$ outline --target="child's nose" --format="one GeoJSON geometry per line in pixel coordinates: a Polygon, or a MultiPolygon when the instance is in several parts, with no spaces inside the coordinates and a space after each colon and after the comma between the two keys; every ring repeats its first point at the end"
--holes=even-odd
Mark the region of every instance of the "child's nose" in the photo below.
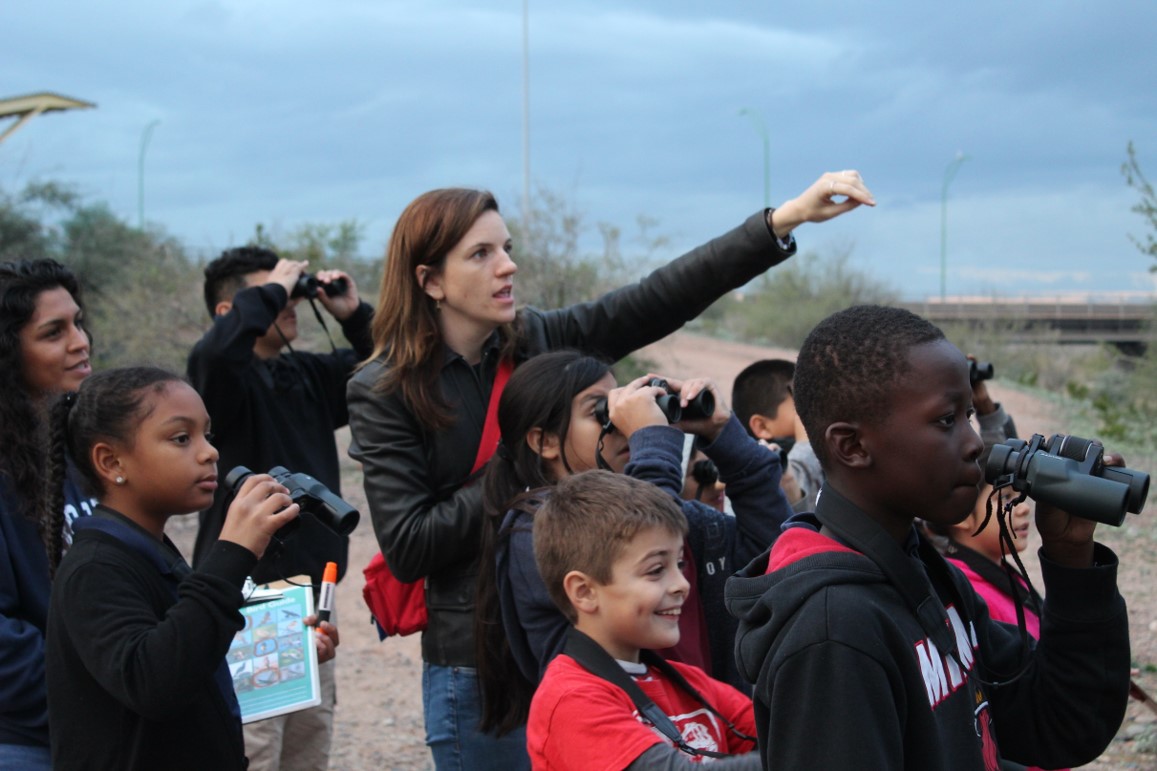
{"type": "Polygon", "coordinates": [[[977,432],[969,424],[965,441],[965,458],[973,461],[978,460],[984,448],[983,441],[977,432]]]}

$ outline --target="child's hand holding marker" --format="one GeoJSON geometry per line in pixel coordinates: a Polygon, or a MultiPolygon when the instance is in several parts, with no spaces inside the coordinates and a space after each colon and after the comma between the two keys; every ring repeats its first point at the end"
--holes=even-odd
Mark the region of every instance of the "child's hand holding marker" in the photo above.
{"type": "Polygon", "coordinates": [[[305,625],[315,627],[317,632],[316,641],[319,664],[334,658],[340,639],[338,628],[328,621],[333,609],[337,577],[337,565],[333,562],[327,562],[323,577],[318,604],[318,612],[307,617],[304,621],[305,625]]]}

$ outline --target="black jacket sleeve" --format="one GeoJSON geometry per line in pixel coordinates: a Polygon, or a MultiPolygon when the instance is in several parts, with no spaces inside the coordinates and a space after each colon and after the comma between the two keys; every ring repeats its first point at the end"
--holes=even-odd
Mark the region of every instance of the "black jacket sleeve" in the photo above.
{"type": "Polygon", "coordinates": [[[358,361],[368,359],[374,349],[371,326],[374,313],[372,306],[363,301],[354,312],[345,320],[340,323],[345,337],[351,344],[358,361]]]}
{"type": "Polygon", "coordinates": [[[579,349],[613,362],[677,330],[685,323],[695,318],[727,292],[742,286],[771,267],[795,254],[794,240],[789,249],[782,249],[771,232],[762,211],[746,219],[744,224],[694,249],[677,259],[657,269],[640,281],[611,292],[593,301],[553,311],[526,309],[523,314],[536,316],[535,322],[523,326],[531,335],[530,345],[535,352],[570,347],[579,349]]]}
{"type": "Polygon", "coordinates": [[[284,288],[275,283],[241,289],[235,294],[231,311],[215,318],[211,327],[192,349],[187,364],[188,374],[192,385],[202,397],[210,414],[217,423],[231,423],[245,406],[237,396],[246,390],[244,377],[254,357],[253,348],[257,338],[266,332],[289,300],[284,288]]]}
{"type": "Polygon", "coordinates": [[[257,558],[244,547],[220,540],[200,567],[178,585],[178,601],[159,617],[149,597],[157,579],[148,579],[121,560],[93,559],[65,574],[53,591],[61,595],[53,599],[62,611],[54,617],[63,624],[88,672],[118,701],[139,714],[165,719],[180,713],[222,663],[236,632],[243,628],[241,585],[257,558]]]}
{"type": "Polygon", "coordinates": [[[734,510],[737,528],[737,541],[735,547],[733,569],[743,566],[767,549],[778,536],[781,526],[793,512],[780,487],[782,471],[777,454],[760,445],[748,435],[737,418],[733,415],[718,437],[710,445],[699,445],[704,453],[716,464],[734,510]]]}
{"type": "MultiPolygon", "coordinates": [[[[993,688],[990,696],[1002,756],[1015,761],[1047,768],[1084,765],[1102,754],[1122,723],[1128,700],[1130,673],[1130,646],[1126,605],[1116,587],[1117,558],[1109,548],[1097,543],[1094,554],[1095,567],[1080,569],[1066,568],[1039,554],[1047,594],[1041,621],[1041,635],[1025,675],[1004,686],[993,688]]],[[[982,661],[991,679],[1014,671],[1020,659],[1020,641],[1015,627],[991,621],[984,612],[985,625],[977,625],[981,651],[988,651],[982,661]]]]}

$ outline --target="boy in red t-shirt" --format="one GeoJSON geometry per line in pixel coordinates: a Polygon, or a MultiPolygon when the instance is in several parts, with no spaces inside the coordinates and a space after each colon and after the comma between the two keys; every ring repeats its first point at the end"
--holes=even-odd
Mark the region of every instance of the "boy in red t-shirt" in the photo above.
{"type": "Polygon", "coordinates": [[[676,662],[662,662],[650,651],[672,647],[679,639],[678,620],[689,586],[679,566],[688,523],[677,504],[659,488],[627,476],[601,471],[589,471],[561,479],[535,518],[534,547],[537,564],[551,597],[573,625],[563,652],[549,665],[532,701],[527,731],[529,752],[534,769],[674,769],[711,757],[719,769],[759,769],[754,742],[755,728],[751,700],[729,685],[712,679],[698,668],[676,662]],[[651,703],[663,714],[649,711],[651,703]]]}

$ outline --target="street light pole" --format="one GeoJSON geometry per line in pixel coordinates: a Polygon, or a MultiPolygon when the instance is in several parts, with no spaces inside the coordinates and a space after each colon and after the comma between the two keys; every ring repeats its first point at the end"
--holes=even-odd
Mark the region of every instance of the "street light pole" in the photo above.
{"type": "Polygon", "coordinates": [[[160,122],[159,118],[150,122],[143,130],[140,145],[138,167],[138,227],[143,230],[145,225],[144,212],[144,161],[146,149],[153,130],[160,122]]]}
{"type": "Polygon", "coordinates": [[[941,238],[940,261],[940,297],[942,304],[946,298],[946,264],[947,242],[947,196],[949,186],[963,162],[969,159],[962,151],[958,151],[955,158],[946,167],[943,179],[941,199],[941,238]]]}
{"type": "Polygon", "coordinates": [[[763,166],[764,200],[765,208],[770,207],[770,177],[769,154],[769,135],[766,124],[761,115],[756,111],[750,108],[744,107],[739,110],[739,115],[746,115],[750,117],[757,131],[761,136],[763,148],[763,166]]]}
{"type": "Polygon", "coordinates": [[[522,39],[522,141],[523,179],[522,210],[523,226],[528,235],[531,220],[530,187],[530,142],[529,103],[530,95],[529,72],[529,0],[523,0],[522,7],[523,22],[522,39]]]}

